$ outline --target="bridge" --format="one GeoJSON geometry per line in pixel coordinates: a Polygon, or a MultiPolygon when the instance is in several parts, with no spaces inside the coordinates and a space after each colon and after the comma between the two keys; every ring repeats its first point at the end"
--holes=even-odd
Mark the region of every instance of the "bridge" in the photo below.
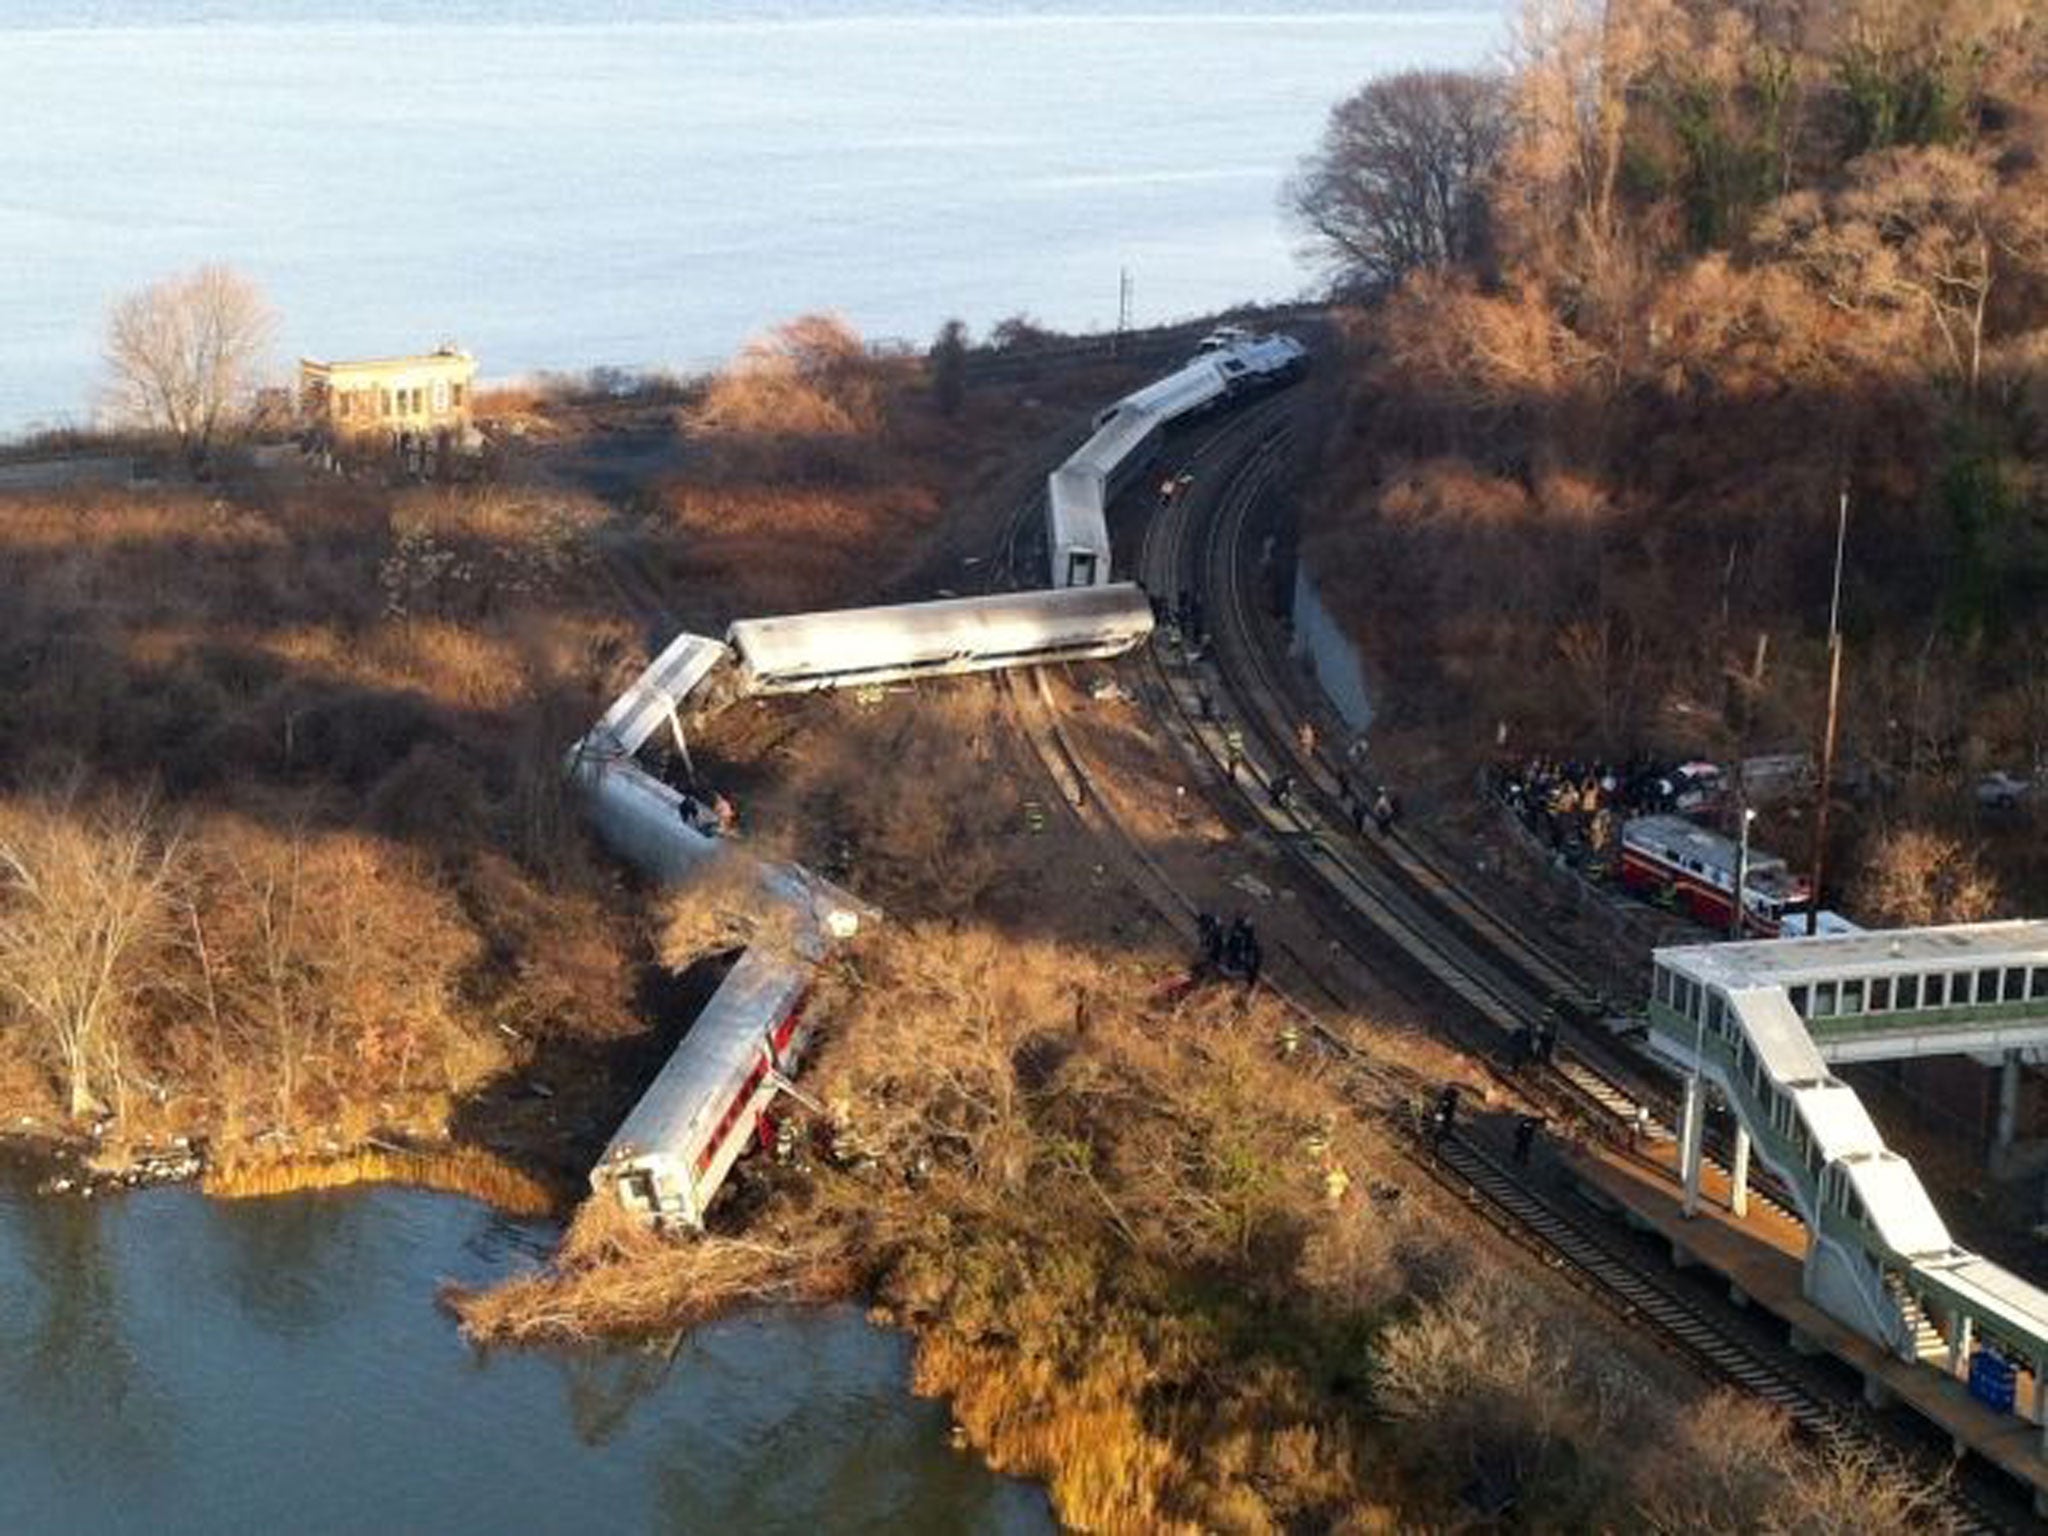
{"type": "Polygon", "coordinates": [[[2005,1394],[2016,1393],[2040,1431],[2039,1452],[2048,1456],[2048,1291],[1957,1245],[1909,1162],[1887,1147],[1855,1091],[1830,1072],[1830,1064],[1958,1053],[1994,1053],[2009,1077],[2001,1123],[2008,1133],[2020,1052],[2048,1044],[2048,921],[2019,921],[1802,939],[1677,947],[1657,950],[1649,1023],[1652,1048],[1686,1077],[1679,1151],[1687,1214],[1699,1209],[1707,1090],[1716,1090],[1737,1124],[1728,1201],[1738,1216],[1746,1211],[1751,1158],[1759,1159],[1783,1185],[1808,1231],[1802,1286],[1812,1304],[1897,1358],[1955,1378],[1968,1375],[1977,1394],[2010,1407],[2005,1394]]]}

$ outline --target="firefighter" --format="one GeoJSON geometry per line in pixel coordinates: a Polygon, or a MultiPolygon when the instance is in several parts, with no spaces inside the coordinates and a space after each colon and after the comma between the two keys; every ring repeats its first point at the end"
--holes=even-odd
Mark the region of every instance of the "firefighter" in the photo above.
{"type": "Polygon", "coordinates": [[[1454,1131],[1459,1094],[1457,1084],[1446,1084],[1439,1092],[1430,1116],[1430,1132],[1433,1145],[1440,1145],[1454,1131]]]}

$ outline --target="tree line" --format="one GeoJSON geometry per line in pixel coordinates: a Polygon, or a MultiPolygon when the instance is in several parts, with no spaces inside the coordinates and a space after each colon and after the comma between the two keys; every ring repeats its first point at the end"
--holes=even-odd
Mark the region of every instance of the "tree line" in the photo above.
{"type": "Polygon", "coordinates": [[[1346,325],[1348,366],[1309,551],[1337,603],[1382,650],[1397,713],[1434,714],[1472,732],[1572,750],[1773,750],[1802,743],[1818,713],[1836,506],[1850,499],[1845,723],[1851,755],[1903,806],[1958,795],[1961,777],[1997,763],[2048,771],[2048,176],[2048,14],[2021,0],[1537,0],[1521,12],[1501,68],[1374,79],[1339,107],[1287,192],[1288,207],[1339,291],[1367,302],[1346,325]]]}

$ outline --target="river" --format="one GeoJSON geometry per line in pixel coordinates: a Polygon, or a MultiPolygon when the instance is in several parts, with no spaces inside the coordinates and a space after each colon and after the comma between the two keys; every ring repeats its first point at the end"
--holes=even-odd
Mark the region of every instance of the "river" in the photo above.
{"type": "Polygon", "coordinates": [[[1314,280],[1278,207],[1280,187],[1337,100],[1377,71],[1483,62],[1506,42],[1507,0],[610,0],[8,0],[0,24],[0,434],[91,419],[107,306],[125,291],[206,261],[235,264],[261,283],[282,317],[275,359],[412,352],[452,338],[476,351],[486,378],[613,364],[702,368],[765,326],[808,310],[837,309],[868,334],[927,340],[949,315],[976,329],[1020,312],[1065,329],[1113,326],[1124,271],[1139,324],[1298,294],[1314,280]]]}
{"type": "Polygon", "coordinates": [[[908,1394],[908,1344],[847,1308],[753,1312],[696,1330],[672,1356],[631,1351],[481,1354],[465,1345],[433,1299],[442,1279],[483,1280],[535,1261],[554,1241],[548,1225],[508,1220],[464,1199],[392,1188],[218,1204],[180,1187],[144,1191],[99,1202],[35,1198],[17,1178],[0,1177],[0,1529],[11,1536],[205,1532],[394,1533],[1044,1532],[1054,1529],[1041,1491],[992,1475],[971,1455],[950,1449],[945,1406],[908,1394]]]}

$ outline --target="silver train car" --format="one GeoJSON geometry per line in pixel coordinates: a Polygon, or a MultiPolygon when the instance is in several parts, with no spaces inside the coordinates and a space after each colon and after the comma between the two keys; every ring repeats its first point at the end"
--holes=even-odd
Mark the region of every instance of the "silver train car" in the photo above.
{"type": "Polygon", "coordinates": [[[1021,593],[738,621],[727,634],[744,694],[772,694],[812,691],[1055,661],[1112,657],[1134,648],[1150,635],[1154,621],[1148,598],[1133,584],[1021,593]]]}
{"type": "Polygon", "coordinates": [[[1224,328],[1206,337],[1193,361],[1098,413],[1093,435],[1049,477],[1047,493],[1049,570],[1054,587],[1100,586],[1113,580],[1106,512],[1117,495],[1152,463],[1167,425],[1256,390],[1274,387],[1298,377],[1306,366],[1306,349],[1294,338],[1278,335],[1255,337],[1237,328],[1224,328]]]}
{"type": "Polygon", "coordinates": [[[689,1032],[610,1141],[589,1175],[593,1192],[610,1195],[627,1211],[657,1225],[677,1223],[701,1229],[706,1211],[731,1168],[764,1126],[763,1116],[779,1087],[794,1071],[812,1032],[805,1008],[813,972],[810,965],[776,958],[755,947],[744,953],[691,1026],[689,1032]]]}

